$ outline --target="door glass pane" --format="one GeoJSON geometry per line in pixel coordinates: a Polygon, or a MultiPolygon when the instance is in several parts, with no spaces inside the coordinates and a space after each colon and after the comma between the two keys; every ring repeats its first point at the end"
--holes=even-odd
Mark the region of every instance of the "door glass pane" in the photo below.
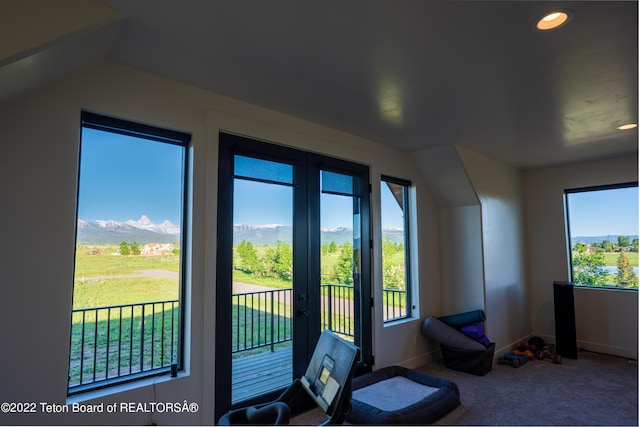
{"type": "MultiPolygon", "coordinates": [[[[328,329],[336,333],[343,338],[358,345],[360,341],[359,334],[361,329],[358,323],[358,303],[360,284],[361,249],[360,220],[360,199],[352,196],[326,193],[327,174],[324,170],[322,176],[321,213],[320,221],[321,233],[321,330],[328,329]]],[[[352,183],[354,177],[332,173],[329,185],[330,191],[342,190],[344,193],[345,187],[338,189],[335,184],[340,182],[345,183],[352,183]]]]}
{"type": "Polygon", "coordinates": [[[277,182],[285,184],[293,184],[293,166],[291,165],[255,158],[238,155],[236,155],[234,161],[234,176],[239,177],[252,178],[263,181],[268,181],[277,182]]]}
{"type": "Polygon", "coordinates": [[[354,195],[354,187],[353,182],[354,180],[352,176],[337,173],[326,171],[322,171],[322,175],[321,179],[322,183],[322,191],[325,193],[338,193],[346,195],[354,195]]]}
{"type": "MultiPolygon", "coordinates": [[[[292,316],[293,228],[293,186],[272,183],[273,174],[261,174],[259,169],[250,170],[253,179],[265,179],[271,182],[263,182],[234,178],[233,245],[232,337],[232,404],[288,386],[293,381],[292,364],[292,316]]],[[[273,164],[275,169],[286,169],[289,165],[267,162],[273,164]]]]}

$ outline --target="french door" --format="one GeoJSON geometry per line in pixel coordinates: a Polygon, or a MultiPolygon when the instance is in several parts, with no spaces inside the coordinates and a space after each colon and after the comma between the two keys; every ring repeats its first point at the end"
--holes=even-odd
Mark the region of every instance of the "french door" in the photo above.
{"type": "Polygon", "coordinates": [[[230,409],[273,399],[296,378],[304,374],[322,329],[329,329],[362,349],[357,373],[371,370],[371,327],[369,173],[367,166],[228,134],[221,133],[219,157],[217,271],[216,296],[216,420],[230,409]]]}

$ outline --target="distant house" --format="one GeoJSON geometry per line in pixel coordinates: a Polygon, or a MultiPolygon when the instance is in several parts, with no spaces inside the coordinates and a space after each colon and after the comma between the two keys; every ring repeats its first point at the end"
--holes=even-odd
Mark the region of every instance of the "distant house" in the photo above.
{"type": "Polygon", "coordinates": [[[150,243],[145,245],[141,252],[141,255],[153,256],[164,255],[170,253],[174,249],[173,244],[169,243],[165,244],[154,243],[150,243]]]}

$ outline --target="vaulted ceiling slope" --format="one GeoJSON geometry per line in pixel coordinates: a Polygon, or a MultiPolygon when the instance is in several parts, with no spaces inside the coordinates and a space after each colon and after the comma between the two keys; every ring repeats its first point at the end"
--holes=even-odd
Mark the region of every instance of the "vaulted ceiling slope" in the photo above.
{"type": "Polygon", "coordinates": [[[453,144],[467,147],[521,169],[534,168],[638,152],[638,130],[616,130],[619,125],[638,121],[638,1],[506,1],[336,0],[314,1],[284,0],[187,0],[4,0],[0,18],[0,105],[35,87],[51,81],[91,61],[107,59],[311,121],[412,152],[453,144]],[[572,19],[560,29],[542,33],[533,28],[535,19],[556,8],[570,9],[572,19]]]}

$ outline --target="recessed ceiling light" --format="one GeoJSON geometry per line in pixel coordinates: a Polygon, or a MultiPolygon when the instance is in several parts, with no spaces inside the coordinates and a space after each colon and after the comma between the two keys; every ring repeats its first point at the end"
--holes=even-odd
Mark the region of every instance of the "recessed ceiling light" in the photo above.
{"type": "Polygon", "coordinates": [[[622,130],[626,130],[633,129],[638,127],[638,124],[636,123],[629,123],[617,127],[617,129],[622,130]]]}
{"type": "Polygon", "coordinates": [[[561,9],[548,12],[544,15],[536,20],[535,27],[537,30],[544,31],[555,29],[560,27],[566,24],[570,19],[572,14],[570,10],[566,9],[561,9]]]}

